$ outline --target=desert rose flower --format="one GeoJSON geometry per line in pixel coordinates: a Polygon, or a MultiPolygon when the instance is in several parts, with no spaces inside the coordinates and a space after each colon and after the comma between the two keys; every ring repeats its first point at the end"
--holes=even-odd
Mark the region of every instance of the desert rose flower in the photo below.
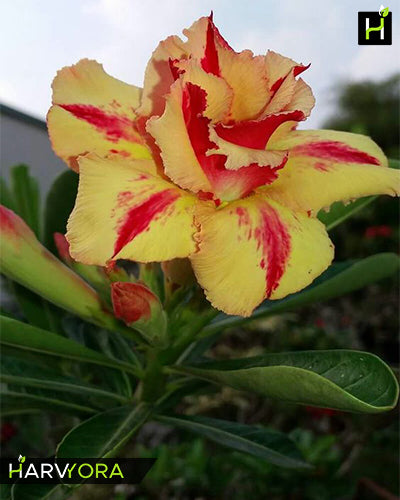
{"type": "Polygon", "coordinates": [[[399,173],[388,168],[385,156],[377,145],[366,136],[325,130],[297,131],[297,124],[308,117],[315,102],[310,87],[299,77],[308,67],[269,50],[265,56],[254,56],[250,50],[235,52],[222,37],[210,17],[203,17],[184,32],[187,42],[174,35],[161,42],[152,55],[146,70],[143,90],[110,77],[96,61],[83,60],[58,72],[53,84],[53,105],[48,114],[49,133],[55,152],[80,174],[80,185],[75,207],[69,220],[67,236],[73,258],[83,263],[102,265],[117,259],[129,259],[141,262],[160,262],[189,257],[196,277],[212,305],[230,314],[249,315],[265,298],[278,299],[306,287],[331,264],[334,250],[324,226],[316,217],[319,210],[335,202],[375,194],[399,194],[399,173]]]}

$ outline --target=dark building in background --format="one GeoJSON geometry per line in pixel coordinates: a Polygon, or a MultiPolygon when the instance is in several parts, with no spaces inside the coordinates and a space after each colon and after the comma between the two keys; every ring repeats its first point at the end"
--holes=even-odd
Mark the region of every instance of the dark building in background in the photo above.
{"type": "Polygon", "coordinates": [[[53,181],[66,166],[52,151],[50,142],[48,137],[46,123],[43,121],[9,107],[4,105],[0,104],[0,159],[1,175],[8,180],[10,167],[23,163],[29,166],[32,174],[38,181],[42,195],[47,192],[53,181]]]}

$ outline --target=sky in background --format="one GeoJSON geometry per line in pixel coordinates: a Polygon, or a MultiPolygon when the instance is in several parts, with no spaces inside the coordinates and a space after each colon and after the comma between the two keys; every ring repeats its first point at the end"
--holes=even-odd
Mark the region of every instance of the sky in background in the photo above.
{"type": "Polygon", "coordinates": [[[141,86],[147,61],[159,41],[171,34],[181,34],[182,29],[190,26],[195,19],[214,10],[214,20],[222,34],[237,51],[248,48],[257,54],[265,53],[269,48],[303,63],[311,63],[311,67],[303,76],[313,89],[318,101],[307,126],[319,126],[333,111],[333,90],[339,82],[368,79],[381,80],[399,70],[400,40],[400,26],[397,19],[400,14],[400,1],[396,0],[388,6],[393,12],[393,46],[357,46],[357,11],[379,11],[380,1],[361,0],[162,0],[10,0],[1,2],[0,13],[1,22],[0,65],[0,102],[43,119],[51,102],[51,82],[58,68],[72,64],[85,57],[93,58],[102,63],[108,73],[124,81],[141,86]]]}

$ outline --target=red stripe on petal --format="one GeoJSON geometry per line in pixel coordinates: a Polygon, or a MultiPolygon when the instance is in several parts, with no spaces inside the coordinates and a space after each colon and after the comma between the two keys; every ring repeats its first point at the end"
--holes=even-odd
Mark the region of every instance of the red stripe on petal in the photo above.
{"type": "Polygon", "coordinates": [[[295,77],[297,76],[306,70],[311,66],[311,63],[307,64],[309,65],[299,65],[295,66],[293,72],[295,77]]]}
{"type": "Polygon", "coordinates": [[[174,81],[176,81],[179,77],[181,75],[184,73],[184,70],[180,69],[177,64],[180,61],[177,59],[173,59],[169,58],[168,62],[174,81]]]}
{"type": "MultiPolygon", "coordinates": [[[[167,190],[155,193],[142,203],[130,209],[122,221],[118,231],[118,237],[114,247],[114,253],[113,258],[119,253],[122,248],[130,242],[137,236],[148,229],[152,221],[154,220],[179,198],[179,194],[174,190],[167,190]]],[[[124,197],[126,200],[126,195],[124,192],[124,197]]]]}
{"type": "MultiPolygon", "coordinates": [[[[286,157],[281,165],[277,167],[264,166],[254,163],[248,166],[240,168],[234,171],[221,168],[212,170],[208,168],[204,168],[207,175],[218,190],[220,192],[226,191],[228,195],[231,189],[234,193],[239,188],[240,191],[237,197],[244,197],[254,191],[257,187],[271,184],[278,176],[278,170],[282,168],[288,159],[286,157]]],[[[206,158],[211,160],[219,157],[216,155],[206,158]]],[[[225,163],[226,157],[221,155],[219,156],[225,163]]]]}
{"type": "Polygon", "coordinates": [[[274,290],[278,287],[281,278],[285,270],[289,258],[291,245],[290,236],[285,226],[280,219],[276,210],[271,207],[264,206],[261,211],[261,215],[262,221],[261,226],[255,229],[255,237],[259,245],[262,249],[264,257],[260,260],[260,267],[266,270],[266,297],[269,298],[274,290]]]}
{"type": "Polygon", "coordinates": [[[380,165],[379,160],[365,152],[358,150],[338,141],[320,141],[318,142],[313,142],[299,145],[294,147],[292,151],[299,155],[305,155],[342,163],[356,163],[365,164],[380,165]]]}
{"type": "Polygon", "coordinates": [[[209,140],[209,131],[208,126],[211,120],[201,115],[205,110],[207,105],[206,96],[207,96],[206,91],[197,85],[188,82],[183,89],[182,109],[189,137],[193,148],[197,156],[201,154],[205,154],[207,150],[215,146],[216,145],[209,140]]]}
{"type": "Polygon", "coordinates": [[[213,21],[213,12],[210,13],[209,19],[214,35],[216,42],[223,48],[228,50],[233,51],[232,47],[227,42],[220,33],[218,29],[215,25],[213,21]]]}
{"type": "MultiPolygon", "coordinates": [[[[187,83],[183,91],[182,109],[189,137],[196,156],[203,170],[219,197],[225,192],[229,199],[229,193],[235,193],[234,198],[239,198],[250,193],[258,186],[270,184],[277,178],[277,170],[285,165],[287,157],[279,167],[273,168],[256,164],[252,164],[234,171],[225,169],[226,155],[213,155],[209,153],[218,146],[209,139],[209,126],[210,120],[202,115],[206,107],[206,91],[195,84],[187,83]]],[[[219,124],[214,128],[220,137],[229,141],[243,146],[263,149],[267,141],[277,126],[288,120],[296,120],[304,117],[303,112],[295,111],[294,112],[271,116],[259,122],[254,121],[242,122],[229,128],[219,124]]]]}
{"type": "Polygon", "coordinates": [[[246,236],[248,240],[254,237],[257,243],[257,250],[261,249],[262,257],[258,265],[266,272],[266,297],[269,298],[274,290],[278,287],[281,278],[285,271],[290,254],[291,244],[290,234],[285,226],[280,219],[278,212],[269,205],[264,204],[260,209],[260,222],[253,232],[251,217],[247,209],[242,207],[237,207],[235,211],[238,217],[238,223],[239,227],[247,227],[248,231],[246,236]]]}
{"type": "Polygon", "coordinates": [[[60,104],[59,106],[70,113],[77,118],[85,121],[96,128],[100,132],[106,134],[108,141],[117,142],[121,139],[137,142],[137,135],[134,133],[135,125],[134,121],[122,115],[115,115],[108,113],[97,107],[91,105],[75,104],[60,104]]]}
{"type": "Polygon", "coordinates": [[[282,77],[280,78],[274,82],[274,83],[271,87],[271,91],[274,93],[279,89],[283,82],[285,78],[286,77],[282,77]]]}
{"type": "Polygon", "coordinates": [[[206,44],[204,56],[201,60],[201,65],[203,69],[207,72],[215,75],[220,77],[220,71],[218,58],[218,54],[215,43],[215,32],[211,16],[208,19],[208,23],[206,37],[206,44]]]}
{"type": "Polygon", "coordinates": [[[314,165],[314,168],[322,172],[327,172],[331,169],[330,168],[331,165],[324,163],[320,162],[316,162],[314,165]]]}
{"type": "Polygon", "coordinates": [[[245,147],[256,149],[265,149],[269,139],[278,126],[288,121],[300,121],[305,119],[303,111],[297,111],[275,114],[270,115],[263,119],[258,121],[257,120],[238,122],[231,126],[226,126],[222,124],[216,124],[215,129],[219,137],[234,144],[245,147]]]}
{"type": "MultiPolygon", "coordinates": [[[[295,78],[297,76],[306,70],[310,67],[311,63],[305,66],[303,65],[298,65],[291,69],[295,78]]],[[[279,89],[285,79],[286,79],[287,75],[285,75],[274,82],[274,84],[272,85],[270,90],[274,93],[279,89]]]]}

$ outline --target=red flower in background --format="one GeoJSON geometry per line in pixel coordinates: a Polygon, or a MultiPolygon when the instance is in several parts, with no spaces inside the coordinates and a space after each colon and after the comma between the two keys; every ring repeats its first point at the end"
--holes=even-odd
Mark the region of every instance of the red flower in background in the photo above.
{"type": "Polygon", "coordinates": [[[380,225],[376,226],[370,226],[366,228],[365,234],[365,238],[369,239],[373,239],[379,237],[387,238],[391,236],[393,233],[393,231],[391,227],[387,225],[380,225]]]}

